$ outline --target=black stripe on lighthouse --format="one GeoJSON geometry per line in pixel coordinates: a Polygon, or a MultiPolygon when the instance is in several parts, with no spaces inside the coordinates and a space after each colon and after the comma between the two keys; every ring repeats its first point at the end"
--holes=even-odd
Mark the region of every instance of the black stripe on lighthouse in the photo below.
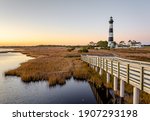
{"type": "Polygon", "coordinates": [[[113,28],[109,28],[109,33],[112,32],[113,34],[113,28]]]}
{"type": "Polygon", "coordinates": [[[113,37],[109,37],[108,40],[109,41],[113,41],[113,37]]]}

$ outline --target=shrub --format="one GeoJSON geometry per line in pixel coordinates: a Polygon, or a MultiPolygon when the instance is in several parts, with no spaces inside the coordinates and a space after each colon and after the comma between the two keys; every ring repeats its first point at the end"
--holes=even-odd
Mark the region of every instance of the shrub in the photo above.
{"type": "Polygon", "coordinates": [[[66,50],[70,52],[76,49],[74,48],[76,47],[71,47],[73,48],[69,48],[66,50]]]}
{"type": "Polygon", "coordinates": [[[82,52],[87,53],[88,51],[88,49],[84,47],[85,48],[81,48],[78,52],[82,52]]]}

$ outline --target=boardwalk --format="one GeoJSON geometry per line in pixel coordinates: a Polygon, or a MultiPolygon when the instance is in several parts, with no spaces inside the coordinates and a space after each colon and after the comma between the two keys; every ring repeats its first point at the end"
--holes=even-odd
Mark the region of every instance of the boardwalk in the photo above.
{"type": "Polygon", "coordinates": [[[101,76],[102,72],[102,71],[106,71],[107,75],[107,83],[110,83],[110,75],[113,75],[114,77],[114,91],[117,91],[118,89],[118,81],[120,78],[120,97],[124,97],[124,84],[125,82],[130,84],[134,87],[133,90],[133,103],[137,104],[138,102],[139,104],[139,91],[142,90],[150,94],[150,63],[148,62],[137,61],[125,59],[120,58],[116,57],[104,56],[84,55],[81,55],[81,60],[87,63],[92,67],[96,68],[97,71],[99,67],[100,72],[99,72],[101,76]]]}

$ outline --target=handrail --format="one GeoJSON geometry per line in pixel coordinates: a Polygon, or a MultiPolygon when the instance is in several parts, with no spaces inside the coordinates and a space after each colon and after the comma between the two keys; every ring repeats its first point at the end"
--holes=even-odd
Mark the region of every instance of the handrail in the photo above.
{"type": "Polygon", "coordinates": [[[113,56],[106,56],[88,55],[81,55],[82,62],[83,60],[91,65],[102,68],[104,70],[108,73],[113,74],[111,75],[115,76],[120,79],[123,80],[128,83],[137,88],[146,92],[150,94],[150,62],[139,61],[126,59],[121,58],[113,56]],[[119,72],[119,76],[118,74],[119,72]]]}

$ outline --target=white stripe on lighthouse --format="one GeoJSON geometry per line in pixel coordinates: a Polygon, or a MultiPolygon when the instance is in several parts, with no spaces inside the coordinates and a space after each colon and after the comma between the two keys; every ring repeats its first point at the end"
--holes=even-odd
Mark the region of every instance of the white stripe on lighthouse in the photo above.
{"type": "Polygon", "coordinates": [[[113,24],[110,24],[109,28],[113,28],[113,24]]]}
{"type": "Polygon", "coordinates": [[[113,37],[113,33],[109,33],[109,37],[113,37]]]}

